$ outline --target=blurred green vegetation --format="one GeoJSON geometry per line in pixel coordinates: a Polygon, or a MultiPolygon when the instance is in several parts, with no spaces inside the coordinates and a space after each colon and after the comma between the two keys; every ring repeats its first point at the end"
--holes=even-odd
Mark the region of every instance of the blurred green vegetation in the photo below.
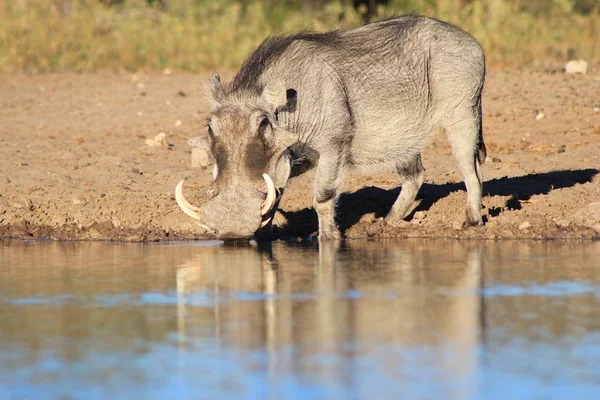
{"type": "Polygon", "coordinates": [[[318,0],[284,1],[226,0],[220,1],[188,0],[12,0],[0,2],[0,71],[25,71],[35,72],[62,70],[84,71],[108,68],[134,70],[142,68],[158,69],[171,68],[195,71],[207,69],[233,69],[238,67],[246,56],[268,35],[309,29],[319,31],[358,26],[368,19],[374,20],[413,11],[457,24],[480,40],[492,65],[525,65],[542,60],[566,60],[573,57],[596,59],[600,50],[600,0],[387,0],[318,0]]]}

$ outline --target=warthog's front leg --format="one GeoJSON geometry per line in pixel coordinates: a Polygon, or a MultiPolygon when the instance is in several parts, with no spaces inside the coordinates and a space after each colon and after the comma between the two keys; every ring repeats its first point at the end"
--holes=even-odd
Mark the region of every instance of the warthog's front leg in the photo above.
{"type": "Polygon", "coordinates": [[[341,235],[336,225],[335,218],[335,205],[338,193],[338,189],[343,181],[343,159],[341,155],[329,153],[321,154],[318,163],[316,174],[313,204],[318,216],[319,228],[319,239],[340,239],[341,235]]]}

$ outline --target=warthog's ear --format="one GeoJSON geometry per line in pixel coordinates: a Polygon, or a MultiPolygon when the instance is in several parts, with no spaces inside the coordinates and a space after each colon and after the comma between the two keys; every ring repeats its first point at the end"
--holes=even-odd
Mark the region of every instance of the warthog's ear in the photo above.
{"type": "Polygon", "coordinates": [[[273,113],[280,107],[285,107],[287,104],[287,91],[283,79],[276,79],[276,80],[269,82],[265,87],[262,93],[261,97],[273,113]]]}
{"type": "Polygon", "coordinates": [[[223,90],[219,73],[214,73],[210,80],[207,83],[206,88],[208,89],[206,95],[207,100],[211,104],[213,111],[220,106],[222,101],[223,95],[223,90]]]}

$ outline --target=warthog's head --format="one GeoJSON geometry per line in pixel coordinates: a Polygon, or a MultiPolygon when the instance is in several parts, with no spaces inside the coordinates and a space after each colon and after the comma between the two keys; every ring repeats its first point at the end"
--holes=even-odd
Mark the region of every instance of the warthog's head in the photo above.
{"type": "Polygon", "coordinates": [[[205,200],[200,208],[190,204],[183,195],[183,180],[176,187],[176,200],[182,210],[220,238],[231,239],[251,237],[255,232],[268,224],[273,216],[280,189],[284,187],[290,174],[291,163],[287,148],[294,143],[295,137],[289,132],[278,127],[278,111],[288,106],[290,93],[281,80],[275,80],[266,85],[262,91],[241,91],[225,90],[221,85],[219,76],[215,74],[209,84],[213,110],[208,123],[208,134],[195,139],[194,147],[203,148],[214,161],[213,172],[214,181],[206,191],[205,200]]]}

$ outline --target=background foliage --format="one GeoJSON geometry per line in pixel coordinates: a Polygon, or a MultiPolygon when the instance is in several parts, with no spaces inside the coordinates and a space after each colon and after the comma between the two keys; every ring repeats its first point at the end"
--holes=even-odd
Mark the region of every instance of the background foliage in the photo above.
{"type": "Polygon", "coordinates": [[[251,51],[268,35],[309,29],[319,31],[357,26],[369,19],[374,20],[413,11],[457,24],[475,36],[483,44],[489,63],[496,65],[525,65],[546,60],[564,61],[574,57],[596,59],[600,50],[600,0],[387,0],[282,0],[226,0],[220,1],[198,0],[13,0],[0,2],[0,71],[96,70],[105,68],[130,69],[149,68],[160,69],[168,67],[195,71],[216,68],[236,68],[251,51]]]}

